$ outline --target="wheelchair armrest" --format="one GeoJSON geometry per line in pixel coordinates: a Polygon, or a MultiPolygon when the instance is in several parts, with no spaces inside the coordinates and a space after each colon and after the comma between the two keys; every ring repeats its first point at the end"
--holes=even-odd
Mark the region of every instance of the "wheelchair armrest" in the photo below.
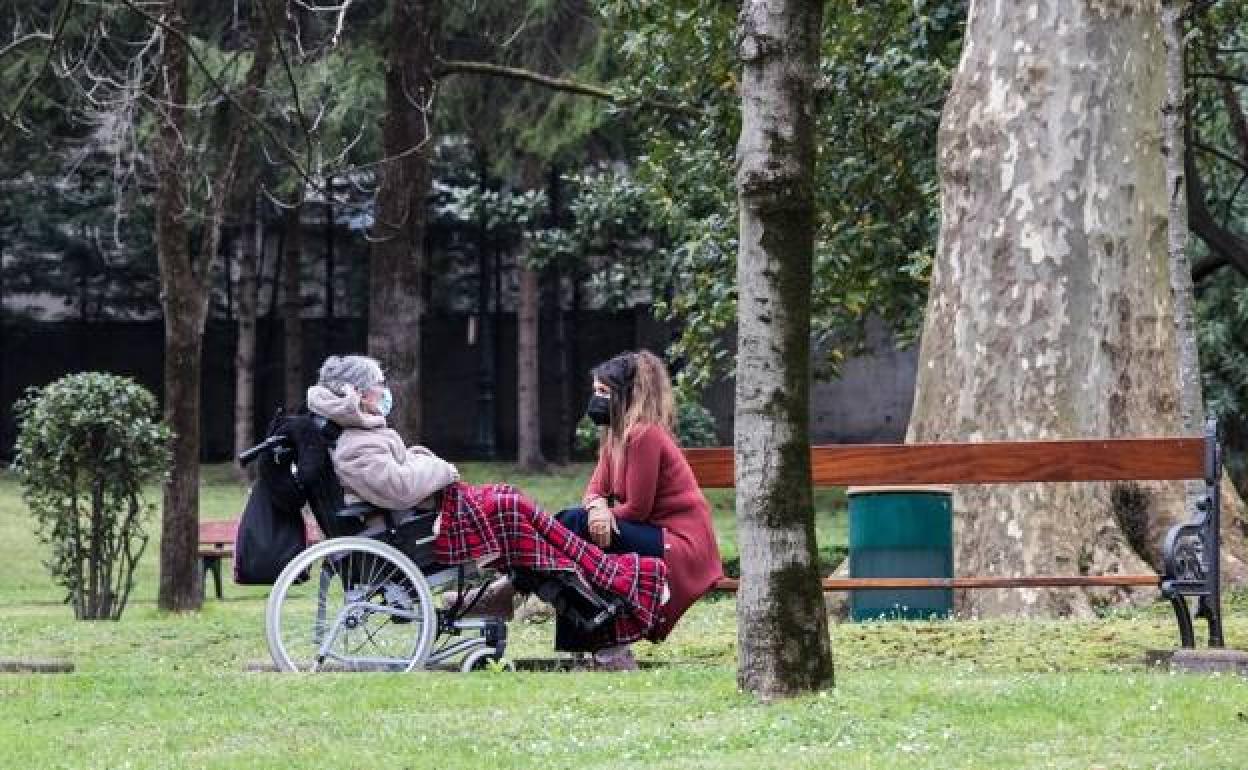
{"type": "Polygon", "coordinates": [[[376,514],[383,514],[387,510],[365,501],[362,501],[350,504],[334,512],[334,516],[340,518],[362,518],[369,515],[376,514]]]}

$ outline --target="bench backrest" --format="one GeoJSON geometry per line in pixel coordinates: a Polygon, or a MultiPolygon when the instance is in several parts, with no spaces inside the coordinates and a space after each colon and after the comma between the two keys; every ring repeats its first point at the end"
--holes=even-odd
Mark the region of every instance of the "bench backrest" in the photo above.
{"type": "MultiPolygon", "coordinates": [[[[814,486],[1005,483],[1207,479],[1217,471],[1207,453],[1207,440],[1199,438],[1131,438],[1116,439],[954,443],[841,445],[811,447],[812,482],[814,486]]],[[[707,488],[730,488],[734,486],[734,460],[731,446],[684,450],[700,486],[707,488]]]]}
{"type": "MultiPolygon", "coordinates": [[[[241,522],[237,519],[232,520],[212,520],[200,521],[198,529],[198,541],[201,546],[232,546],[236,542],[238,526],[241,522]]],[[[316,522],[305,515],[305,536],[308,543],[318,542],[324,538],[316,522]]]]}

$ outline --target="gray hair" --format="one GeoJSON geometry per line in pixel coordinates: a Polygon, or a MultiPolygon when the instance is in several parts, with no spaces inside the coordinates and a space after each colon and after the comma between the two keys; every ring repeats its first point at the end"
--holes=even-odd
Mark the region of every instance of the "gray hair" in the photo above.
{"type": "Polygon", "coordinates": [[[384,382],[384,374],[380,364],[376,359],[362,355],[329,356],[320,368],[318,384],[341,394],[344,385],[350,385],[362,392],[370,387],[384,382]]]}

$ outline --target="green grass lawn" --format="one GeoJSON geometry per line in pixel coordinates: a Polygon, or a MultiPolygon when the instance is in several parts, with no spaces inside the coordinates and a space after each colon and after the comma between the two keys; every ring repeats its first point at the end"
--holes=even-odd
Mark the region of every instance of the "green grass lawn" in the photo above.
{"type": "MultiPolygon", "coordinates": [[[[701,601],[664,645],[638,644],[639,658],[665,664],[636,674],[545,673],[286,675],[244,672],[246,662],[266,659],[262,618],[265,589],[226,585],[226,601],[209,600],[200,614],[168,615],[155,610],[155,540],[145,556],[139,585],[122,622],[76,622],[40,564],[41,552],[13,479],[0,473],[0,658],[68,658],[77,666],[69,675],[0,674],[0,768],[458,768],[700,767],[1065,768],[1248,767],[1248,679],[1151,671],[1139,664],[1144,650],[1174,645],[1173,621],[1160,603],[1088,621],[956,621],[833,625],[838,686],[825,694],[766,705],[736,691],[734,602],[730,597],[701,601]]],[[[467,465],[468,480],[503,479],[529,491],[549,510],[578,500],[588,469],[581,466],[542,477],[522,476],[506,465],[467,465]]],[[[243,492],[223,468],[207,469],[202,497],[204,519],[236,516],[243,492]]],[[[829,559],[845,544],[842,498],[830,493],[819,498],[819,533],[829,559]]],[[[552,626],[518,622],[511,625],[513,656],[549,656],[552,626]]],[[[1236,596],[1227,609],[1227,637],[1234,646],[1248,646],[1248,597],[1236,596]]],[[[730,494],[713,498],[723,552],[735,556],[730,494]]]]}

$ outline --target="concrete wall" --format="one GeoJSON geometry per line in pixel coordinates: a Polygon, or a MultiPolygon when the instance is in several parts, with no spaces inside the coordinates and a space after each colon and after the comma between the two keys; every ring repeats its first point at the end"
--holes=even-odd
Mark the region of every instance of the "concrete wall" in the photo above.
{"type": "MultiPolygon", "coordinates": [[[[903,442],[911,410],[917,369],[917,347],[898,351],[883,324],[873,322],[868,325],[867,353],[844,361],[838,379],[827,381],[812,379],[811,396],[811,441],[815,444],[860,443],[898,443],[903,442]]],[[[704,402],[715,416],[721,441],[728,446],[732,442],[733,418],[733,383],[726,380],[709,389],[704,402]]]]}

